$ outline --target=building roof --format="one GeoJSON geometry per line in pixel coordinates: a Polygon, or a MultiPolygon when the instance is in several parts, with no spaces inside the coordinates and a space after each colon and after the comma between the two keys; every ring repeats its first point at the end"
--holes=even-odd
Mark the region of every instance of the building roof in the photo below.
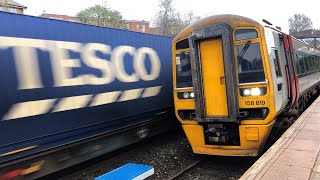
{"type": "Polygon", "coordinates": [[[143,21],[139,20],[125,20],[126,23],[149,23],[149,21],[147,21],[141,20],[143,21]]]}
{"type": "Polygon", "coordinates": [[[53,14],[47,13],[43,13],[39,16],[42,17],[62,17],[73,18],[77,18],[74,16],[72,16],[60,14],[53,14]]]}
{"type": "Polygon", "coordinates": [[[12,7],[14,7],[26,9],[27,7],[13,0],[0,0],[0,3],[4,3],[10,5],[12,7]]]}
{"type": "Polygon", "coordinates": [[[320,37],[320,30],[313,29],[307,30],[306,30],[290,34],[293,36],[300,39],[305,38],[320,37]]]}

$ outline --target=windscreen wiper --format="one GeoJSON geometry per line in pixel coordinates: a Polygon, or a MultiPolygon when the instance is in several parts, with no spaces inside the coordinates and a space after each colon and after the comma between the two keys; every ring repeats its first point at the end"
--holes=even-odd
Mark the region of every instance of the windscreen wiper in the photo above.
{"type": "Polygon", "coordinates": [[[251,44],[251,40],[248,40],[245,44],[240,53],[238,57],[238,59],[242,59],[245,54],[246,53],[248,49],[251,44]]]}

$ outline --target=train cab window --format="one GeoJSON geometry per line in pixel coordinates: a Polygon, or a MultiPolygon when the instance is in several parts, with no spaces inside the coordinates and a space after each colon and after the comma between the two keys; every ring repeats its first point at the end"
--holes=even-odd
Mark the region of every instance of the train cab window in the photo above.
{"type": "Polygon", "coordinates": [[[236,50],[238,62],[238,67],[239,83],[265,82],[263,81],[265,81],[264,69],[263,68],[262,58],[260,50],[260,43],[251,43],[249,40],[246,44],[238,45],[236,46],[236,50]]]}
{"type": "Polygon", "coordinates": [[[176,43],[176,50],[185,49],[189,48],[189,43],[188,39],[183,39],[185,40],[182,40],[176,43]]]}
{"type": "Polygon", "coordinates": [[[237,40],[252,39],[257,38],[258,36],[258,34],[256,30],[252,29],[237,29],[235,32],[235,39],[237,40]]]}
{"type": "Polygon", "coordinates": [[[192,80],[192,75],[191,66],[190,57],[189,53],[182,51],[181,53],[176,55],[176,88],[184,88],[193,87],[192,80]]]}
{"type": "Polygon", "coordinates": [[[281,71],[279,61],[279,57],[278,50],[274,49],[272,49],[272,56],[274,63],[276,75],[277,77],[281,77],[282,75],[281,76],[281,71]]]}

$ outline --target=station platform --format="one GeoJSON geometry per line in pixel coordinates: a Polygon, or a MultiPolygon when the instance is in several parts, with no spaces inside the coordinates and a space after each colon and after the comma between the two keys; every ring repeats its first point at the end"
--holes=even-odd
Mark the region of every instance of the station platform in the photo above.
{"type": "Polygon", "coordinates": [[[319,156],[320,148],[320,96],[313,103],[295,122],[276,142],[276,143],[251,166],[240,179],[243,180],[313,180],[320,180],[320,154],[319,156]]]}

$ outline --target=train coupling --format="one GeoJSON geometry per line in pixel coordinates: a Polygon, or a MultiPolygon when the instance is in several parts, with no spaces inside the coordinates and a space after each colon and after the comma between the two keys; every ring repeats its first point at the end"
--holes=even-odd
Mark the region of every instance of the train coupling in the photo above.
{"type": "Polygon", "coordinates": [[[212,143],[224,143],[228,142],[228,132],[223,124],[210,124],[205,132],[208,138],[208,141],[212,143]]]}

